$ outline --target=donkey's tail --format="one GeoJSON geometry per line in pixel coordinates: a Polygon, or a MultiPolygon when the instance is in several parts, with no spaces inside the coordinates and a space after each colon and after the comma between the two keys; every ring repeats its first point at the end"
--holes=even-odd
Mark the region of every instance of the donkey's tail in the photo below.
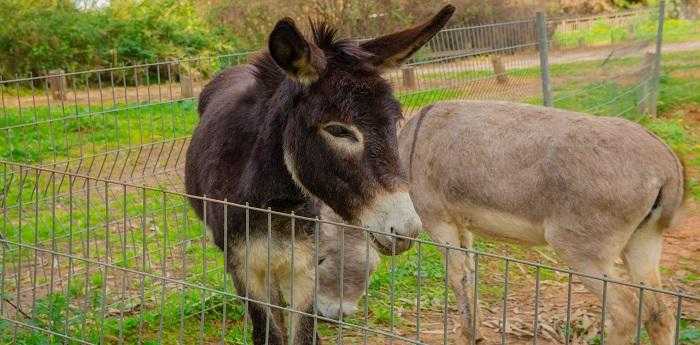
{"type": "Polygon", "coordinates": [[[684,197],[690,193],[686,193],[688,187],[687,170],[685,167],[684,161],[674,154],[677,168],[674,175],[668,178],[667,182],[662,187],[657,198],[656,202],[660,208],[661,212],[658,223],[660,231],[675,227],[680,217],[685,199],[684,197]]]}

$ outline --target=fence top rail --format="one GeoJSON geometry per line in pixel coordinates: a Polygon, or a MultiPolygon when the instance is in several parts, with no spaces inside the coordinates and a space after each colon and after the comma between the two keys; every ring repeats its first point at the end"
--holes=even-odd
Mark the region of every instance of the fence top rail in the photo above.
{"type": "Polygon", "coordinates": [[[516,20],[504,22],[490,23],[482,24],[467,26],[461,26],[449,28],[441,30],[441,32],[462,31],[468,30],[485,28],[498,26],[502,26],[516,24],[520,24],[534,22],[534,18],[532,19],[526,19],[516,20]]]}
{"type": "Polygon", "coordinates": [[[584,21],[588,21],[600,19],[613,19],[620,18],[633,17],[639,15],[643,15],[655,11],[658,7],[650,7],[648,8],[643,8],[612,13],[608,13],[595,15],[581,16],[555,16],[548,18],[548,21],[563,21],[567,22],[584,21]]]}
{"type": "Polygon", "coordinates": [[[537,46],[539,44],[536,42],[532,43],[528,43],[510,46],[502,48],[488,49],[476,49],[472,50],[459,54],[454,54],[422,61],[410,62],[403,65],[405,67],[411,67],[424,65],[429,64],[433,64],[445,62],[474,56],[491,54],[514,49],[518,49],[537,46]]]}
{"type": "MultiPolygon", "coordinates": [[[[387,236],[385,233],[365,227],[327,220],[318,217],[312,218],[290,213],[275,211],[270,209],[251,206],[247,203],[243,204],[201,196],[167,190],[149,186],[91,176],[83,174],[63,171],[4,160],[0,160],[0,165],[18,167],[20,171],[27,170],[41,171],[53,175],[66,175],[71,177],[134,188],[144,191],[156,192],[180,197],[184,197],[238,208],[301,220],[337,226],[344,230],[352,229],[365,231],[370,234],[387,236]]],[[[422,239],[395,234],[390,234],[389,236],[419,243],[423,245],[430,245],[471,254],[518,263],[539,269],[545,269],[578,277],[594,279],[600,281],[668,295],[687,300],[700,301],[700,296],[691,295],[681,291],[673,291],[651,287],[643,284],[632,283],[610,278],[606,276],[602,277],[575,271],[570,268],[560,268],[533,261],[514,258],[504,255],[469,249],[422,239]]],[[[0,238],[0,242],[6,241],[0,238]]]]}
{"type": "Polygon", "coordinates": [[[61,73],[27,77],[11,79],[5,79],[0,76],[0,85],[37,80],[59,77],[72,76],[84,74],[99,73],[129,69],[133,69],[144,68],[163,65],[178,64],[185,62],[219,59],[240,56],[247,56],[256,52],[257,51],[244,51],[242,52],[238,52],[215,55],[210,55],[194,57],[178,58],[150,63],[146,63],[131,65],[127,65],[107,67],[99,67],[94,69],[61,73]]]}
{"type": "MultiPolygon", "coordinates": [[[[638,9],[612,13],[575,17],[577,16],[555,16],[547,18],[548,21],[587,21],[599,19],[613,19],[618,18],[631,17],[648,13],[654,11],[654,8],[645,8],[641,9],[638,9]]],[[[532,18],[530,19],[521,19],[501,22],[480,24],[467,26],[460,26],[452,27],[441,30],[443,32],[457,31],[482,28],[505,25],[526,23],[536,21],[532,18]]]]}

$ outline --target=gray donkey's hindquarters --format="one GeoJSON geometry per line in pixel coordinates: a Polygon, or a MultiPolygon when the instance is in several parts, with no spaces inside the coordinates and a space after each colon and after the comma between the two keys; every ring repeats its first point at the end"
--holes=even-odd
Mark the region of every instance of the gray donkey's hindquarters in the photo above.
{"type": "MultiPolygon", "coordinates": [[[[503,102],[442,102],[428,107],[406,124],[399,136],[400,157],[410,176],[411,197],[425,227],[435,241],[470,248],[473,233],[528,245],[549,244],[566,263],[575,270],[597,277],[614,276],[613,266],[616,259],[622,257],[632,281],[656,288],[661,286],[659,270],[663,232],[671,226],[681,206],[683,195],[683,171],[678,158],[661,140],[639,125],[623,119],[590,116],[563,110],[503,102]]],[[[452,250],[444,254],[449,255],[449,281],[457,297],[463,340],[479,337],[477,304],[473,300],[474,265],[471,257],[452,250]]],[[[638,290],[610,283],[605,291],[611,324],[606,329],[606,344],[625,344],[632,339],[637,322],[638,290]]],[[[641,319],[654,343],[660,345],[672,344],[675,318],[655,293],[645,290],[641,319]]],[[[597,279],[582,279],[587,288],[602,298],[604,285],[597,279]]]]}

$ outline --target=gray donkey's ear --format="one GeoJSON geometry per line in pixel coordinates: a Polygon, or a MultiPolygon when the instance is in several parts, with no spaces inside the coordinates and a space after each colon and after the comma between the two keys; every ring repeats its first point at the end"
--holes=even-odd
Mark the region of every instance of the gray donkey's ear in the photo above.
{"type": "Polygon", "coordinates": [[[284,18],[277,23],[270,35],[268,41],[268,49],[270,54],[273,59],[290,77],[299,81],[305,84],[309,84],[318,79],[320,75],[326,67],[326,61],[324,53],[311,42],[307,41],[297,28],[295,22],[290,18],[284,18]]]}
{"type": "Polygon", "coordinates": [[[443,28],[455,11],[455,7],[451,5],[446,5],[441,11],[428,21],[418,26],[367,41],[360,45],[362,49],[374,55],[369,59],[372,64],[382,69],[393,68],[399,65],[413,54],[426,43],[438,32],[443,28]]]}

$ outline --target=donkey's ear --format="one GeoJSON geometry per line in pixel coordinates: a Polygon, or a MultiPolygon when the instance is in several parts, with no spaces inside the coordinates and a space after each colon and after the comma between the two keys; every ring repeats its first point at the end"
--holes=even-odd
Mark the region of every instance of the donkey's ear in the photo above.
{"type": "Polygon", "coordinates": [[[438,32],[442,29],[455,11],[455,7],[451,5],[446,5],[440,12],[427,22],[409,29],[373,39],[361,44],[362,49],[374,55],[369,59],[372,64],[382,69],[393,68],[399,65],[413,54],[426,43],[438,32]]]}
{"type": "Polygon", "coordinates": [[[318,79],[325,68],[326,64],[325,56],[321,50],[312,43],[307,41],[297,28],[294,22],[291,18],[284,18],[277,23],[269,37],[268,46],[269,52],[274,61],[293,78],[305,84],[309,84],[318,79]]]}

